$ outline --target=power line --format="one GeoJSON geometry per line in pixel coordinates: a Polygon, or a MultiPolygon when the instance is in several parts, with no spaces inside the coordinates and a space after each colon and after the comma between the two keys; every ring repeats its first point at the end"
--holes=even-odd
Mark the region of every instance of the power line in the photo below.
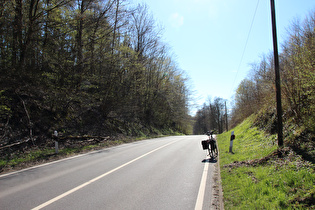
{"type": "Polygon", "coordinates": [[[240,67],[242,63],[245,52],[248,42],[249,38],[252,28],[254,21],[257,11],[259,3],[259,0],[258,0],[256,6],[254,14],[252,20],[249,32],[247,36],[246,42],[244,47],[240,62],[237,70],[236,75],[234,79],[230,93],[232,93],[236,79],[238,75],[238,73],[240,69],[240,67]]]}

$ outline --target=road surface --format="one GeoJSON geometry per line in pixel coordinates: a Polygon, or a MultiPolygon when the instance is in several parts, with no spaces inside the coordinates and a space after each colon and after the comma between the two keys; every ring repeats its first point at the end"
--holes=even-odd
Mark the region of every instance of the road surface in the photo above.
{"type": "Polygon", "coordinates": [[[206,136],[175,136],[139,141],[85,154],[12,173],[0,176],[0,210],[8,209],[12,210],[25,209],[106,209],[115,210],[142,209],[171,210],[178,209],[182,210],[203,209],[210,209],[211,203],[212,178],[214,166],[213,162],[204,161],[207,157],[201,146],[201,140],[206,139],[206,136]]]}

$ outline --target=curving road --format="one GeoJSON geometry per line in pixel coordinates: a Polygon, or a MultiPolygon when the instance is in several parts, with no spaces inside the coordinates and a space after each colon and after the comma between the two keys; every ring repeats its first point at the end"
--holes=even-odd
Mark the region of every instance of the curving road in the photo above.
{"type": "Polygon", "coordinates": [[[206,157],[206,152],[202,150],[200,141],[207,138],[206,136],[174,136],[141,141],[122,145],[78,156],[31,168],[13,173],[0,176],[0,209],[77,209],[108,209],[112,210],[144,209],[171,210],[178,209],[182,210],[201,209],[210,209],[211,203],[212,176],[214,167],[213,163],[203,161],[206,157]]]}

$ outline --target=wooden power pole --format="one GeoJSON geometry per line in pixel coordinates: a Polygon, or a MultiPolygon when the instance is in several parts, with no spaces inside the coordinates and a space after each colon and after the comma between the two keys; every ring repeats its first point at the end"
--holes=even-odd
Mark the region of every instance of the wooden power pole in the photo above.
{"type": "Polygon", "coordinates": [[[278,145],[279,147],[283,146],[283,131],[282,114],[281,95],[281,87],[280,78],[279,63],[278,50],[277,41],[276,24],[275,5],[274,0],[270,0],[271,6],[271,14],[272,24],[273,42],[274,54],[275,74],[276,96],[277,106],[277,117],[278,123],[277,121],[278,141],[278,145]]]}
{"type": "Polygon", "coordinates": [[[228,120],[227,111],[226,100],[225,102],[225,116],[226,120],[225,118],[226,124],[226,131],[228,131],[228,120]]]}

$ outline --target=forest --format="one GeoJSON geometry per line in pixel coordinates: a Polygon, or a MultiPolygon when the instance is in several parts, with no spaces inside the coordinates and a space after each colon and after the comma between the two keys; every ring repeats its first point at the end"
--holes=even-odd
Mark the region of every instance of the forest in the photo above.
{"type": "Polygon", "coordinates": [[[227,111],[227,103],[226,105],[227,100],[224,99],[219,97],[216,97],[212,100],[210,96],[207,103],[203,104],[202,108],[197,111],[195,116],[194,118],[195,120],[193,128],[193,133],[196,134],[204,134],[208,131],[212,130],[216,133],[221,133],[224,131],[228,130],[228,126],[229,121],[227,111]]]}
{"type": "Polygon", "coordinates": [[[152,133],[163,130],[172,132],[189,133],[190,118],[188,114],[189,102],[191,95],[188,85],[188,78],[183,70],[179,68],[167,44],[162,41],[162,29],[156,22],[145,4],[133,5],[126,0],[15,0],[0,2],[0,67],[1,71],[0,84],[0,130],[1,146],[24,140],[31,140],[34,145],[38,142],[45,143],[46,137],[50,138],[55,130],[64,136],[71,135],[93,135],[102,136],[115,135],[119,133],[130,136],[137,135],[137,131],[152,133]]]}
{"type": "MultiPolygon", "coordinates": [[[[297,19],[293,20],[287,30],[285,41],[280,43],[281,49],[279,56],[280,67],[282,104],[284,127],[284,137],[288,137],[292,133],[299,135],[303,135],[310,140],[314,141],[315,125],[315,11],[313,11],[303,20],[297,19]]],[[[277,131],[275,76],[273,52],[261,56],[258,62],[252,62],[248,76],[241,81],[237,88],[233,99],[229,104],[231,110],[226,118],[224,108],[225,104],[225,100],[221,98],[216,98],[204,104],[202,108],[198,110],[194,127],[194,134],[203,134],[208,130],[215,130],[219,133],[231,129],[253,114],[256,115],[256,124],[265,130],[269,133],[273,134],[277,131]]]]}

